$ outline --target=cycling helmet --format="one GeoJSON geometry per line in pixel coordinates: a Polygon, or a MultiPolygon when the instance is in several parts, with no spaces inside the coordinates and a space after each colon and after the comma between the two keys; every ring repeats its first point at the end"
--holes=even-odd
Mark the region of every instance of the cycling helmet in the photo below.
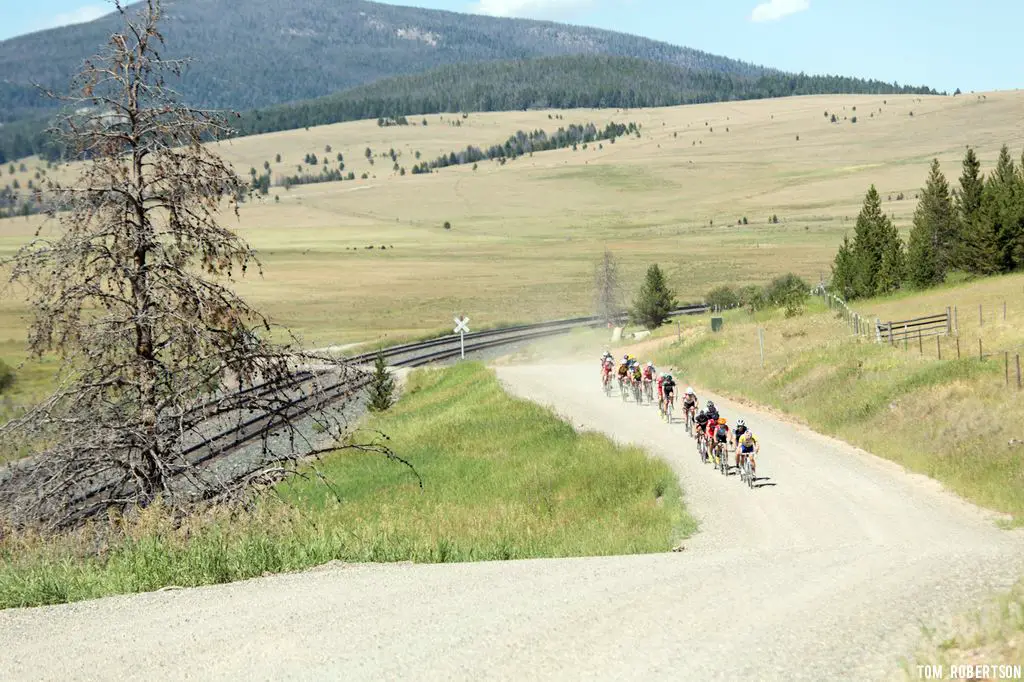
{"type": "Polygon", "coordinates": [[[723,425],[724,425],[728,422],[727,421],[725,417],[719,417],[718,421],[717,419],[718,424],[723,425]]]}
{"type": "Polygon", "coordinates": [[[653,368],[654,367],[653,362],[649,361],[647,364],[648,369],[649,368],[653,368]]]}
{"type": "Polygon", "coordinates": [[[694,391],[692,387],[687,387],[686,392],[689,395],[695,395],[694,391]]]}
{"type": "Polygon", "coordinates": [[[708,400],[706,404],[707,409],[710,411],[715,409],[715,406],[713,402],[714,401],[708,400]]]}
{"type": "Polygon", "coordinates": [[[742,419],[741,419],[737,421],[737,426],[746,426],[745,421],[742,419]]]}
{"type": "Polygon", "coordinates": [[[630,358],[628,354],[623,356],[623,360],[624,362],[628,362],[630,358]]]}

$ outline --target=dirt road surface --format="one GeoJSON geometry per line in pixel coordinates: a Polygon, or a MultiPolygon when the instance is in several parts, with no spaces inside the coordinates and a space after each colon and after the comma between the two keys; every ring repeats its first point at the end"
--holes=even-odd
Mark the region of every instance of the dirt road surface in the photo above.
{"type": "Polygon", "coordinates": [[[994,518],[944,492],[933,482],[833,440],[717,398],[724,416],[745,419],[763,444],[757,490],[702,465],[681,426],[662,423],[653,407],[642,407],[600,394],[596,364],[502,366],[498,375],[512,392],[552,406],[577,427],[602,431],[622,442],[640,445],[669,461],[678,473],[701,529],[680,552],[653,555],[439,565],[344,565],[220,586],[119,597],[61,606],[0,612],[0,667],[6,680],[118,679],[399,679],[675,679],[877,679],[889,676],[920,635],[920,623],[931,624],[977,603],[991,590],[1005,589],[1024,572],[1023,534],[997,529],[994,518]]]}

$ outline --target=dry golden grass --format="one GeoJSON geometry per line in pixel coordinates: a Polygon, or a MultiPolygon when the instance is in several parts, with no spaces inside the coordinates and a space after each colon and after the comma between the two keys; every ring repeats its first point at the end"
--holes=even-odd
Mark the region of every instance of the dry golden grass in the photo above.
{"type": "Polygon", "coordinates": [[[980,330],[986,348],[1012,349],[1024,355],[1024,275],[1014,275],[889,299],[858,302],[856,308],[899,320],[940,311],[948,304],[976,311],[973,326],[960,316],[962,360],[956,360],[956,338],[941,338],[943,360],[938,360],[935,338],[894,348],[851,337],[846,324],[817,300],[811,301],[813,312],[787,321],[778,312],[762,313],[751,319],[746,312],[726,313],[723,332],[711,334],[707,320],[689,320],[683,344],[667,349],[655,359],[674,368],[684,381],[783,410],[804,419],[815,430],[834,435],[933,478],[975,503],[1013,516],[1016,523],[1024,523],[1024,392],[1017,389],[1014,371],[1006,387],[1002,357],[977,360],[977,304],[1007,300],[1007,322],[988,322],[980,330]],[[761,367],[757,328],[765,329],[765,365],[761,367]]]}
{"type": "MultiPolygon", "coordinates": [[[[908,200],[884,204],[903,228],[908,228],[916,188],[923,184],[929,158],[938,155],[950,177],[956,175],[964,144],[975,145],[987,167],[1004,141],[1020,149],[1024,135],[1018,124],[1024,92],[989,93],[985,101],[964,97],[820,96],[655,109],[471,114],[457,128],[446,124],[454,116],[427,115],[429,125],[379,128],[373,120],[243,138],[219,145],[224,154],[243,175],[269,161],[275,176],[294,172],[306,153],[344,155],[347,171],[373,173],[369,179],[274,189],[261,204],[244,206],[239,227],[266,260],[266,278],[245,280],[239,287],[246,296],[317,345],[381,339],[383,334],[406,335],[446,329],[453,313],[465,313],[477,324],[548,318],[590,310],[592,264],[606,246],[621,258],[627,283],[635,287],[649,262],[660,261],[682,300],[699,299],[710,286],[725,282],[759,282],[789,270],[813,280],[826,271],[842,234],[850,229],[867,185],[876,183],[884,197],[904,191],[908,200]],[[363,150],[400,152],[399,164],[411,169],[417,149],[425,159],[472,144],[496,144],[517,130],[554,129],[563,124],[614,121],[642,123],[642,138],[620,138],[616,144],[538,153],[509,163],[447,168],[431,175],[401,177],[392,172],[390,158],[368,165],[363,150]],[[836,112],[841,122],[830,125],[824,111],[836,112]],[[783,221],[777,226],[766,223],[773,212],[783,221]],[[746,215],[749,226],[735,224],[746,215]]],[[[27,239],[36,220],[0,220],[0,256],[27,239]]],[[[17,300],[0,303],[0,318],[17,311],[17,300]]]]}

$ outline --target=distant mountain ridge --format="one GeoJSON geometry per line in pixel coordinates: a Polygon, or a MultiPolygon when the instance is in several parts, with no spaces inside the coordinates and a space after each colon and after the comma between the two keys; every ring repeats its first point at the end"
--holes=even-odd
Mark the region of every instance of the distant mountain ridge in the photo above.
{"type": "MultiPolygon", "coordinates": [[[[753,77],[779,71],[654,40],[600,29],[531,20],[499,18],[377,3],[364,0],[246,0],[165,0],[167,19],[163,29],[168,42],[167,56],[189,56],[196,59],[178,88],[184,100],[202,106],[245,110],[322,96],[387,77],[415,73],[449,64],[578,54],[627,56],[698,70],[753,77]]],[[[31,82],[63,90],[84,59],[95,53],[121,24],[116,13],[87,23],[41,31],[0,42],[0,122],[33,116],[52,108],[52,103],[39,97],[31,82]]]]}

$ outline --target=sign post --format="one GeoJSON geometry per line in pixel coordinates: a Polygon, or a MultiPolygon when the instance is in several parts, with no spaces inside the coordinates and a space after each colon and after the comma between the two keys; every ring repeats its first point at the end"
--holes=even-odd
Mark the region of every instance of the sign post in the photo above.
{"type": "Polygon", "coordinates": [[[469,331],[468,325],[469,318],[460,316],[460,317],[453,318],[456,324],[453,332],[460,334],[460,343],[461,359],[465,359],[464,344],[464,334],[469,331]]]}

